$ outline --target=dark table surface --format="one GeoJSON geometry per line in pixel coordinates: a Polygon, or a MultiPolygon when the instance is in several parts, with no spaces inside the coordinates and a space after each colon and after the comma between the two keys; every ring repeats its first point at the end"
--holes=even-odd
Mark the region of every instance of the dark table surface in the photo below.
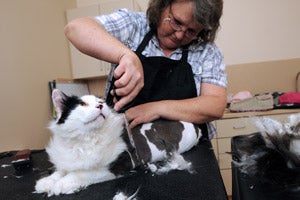
{"type": "Polygon", "coordinates": [[[42,199],[61,200],[110,200],[120,191],[130,195],[134,193],[140,188],[137,195],[137,200],[157,200],[161,199],[166,200],[223,200],[227,199],[225,188],[223,183],[215,156],[209,141],[203,140],[198,145],[188,152],[184,154],[185,159],[190,160],[196,173],[192,174],[186,171],[180,171],[176,170],[163,175],[157,175],[145,170],[139,170],[118,179],[92,185],[85,189],[74,194],[68,195],[53,196],[49,198],[44,194],[39,194],[33,193],[35,183],[40,177],[50,173],[53,169],[51,163],[49,163],[47,155],[44,151],[32,151],[32,155],[33,167],[31,171],[21,176],[16,176],[14,168],[10,163],[15,152],[8,154],[5,152],[1,154],[0,165],[0,200],[38,200],[42,199]]]}

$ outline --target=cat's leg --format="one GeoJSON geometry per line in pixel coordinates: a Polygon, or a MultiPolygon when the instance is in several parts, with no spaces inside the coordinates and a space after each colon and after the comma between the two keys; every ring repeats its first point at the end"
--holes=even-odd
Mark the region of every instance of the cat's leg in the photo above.
{"type": "Polygon", "coordinates": [[[42,178],[39,180],[37,182],[35,186],[35,191],[38,193],[48,193],[48,196],[54,195],[50,192],[52,191],[54,186],[56,182],[62,178],[65,174],[65,173],[61,171],[57,171],[55,172],[49,176],[42,178]]]}
{"type": "Polygon", "coordinates": [[[115,175],[110,172],[106,169],[103,169],[99,170],[94,170],[76,171],[68,173],[67,175],[62,178],[57,182],[55,184],[53,188],[52,193],[56,195],[63,194],[71,194],[80,190],[81,189],[86,187],[92,184],[101,182],[115,178],[115,175]]]}

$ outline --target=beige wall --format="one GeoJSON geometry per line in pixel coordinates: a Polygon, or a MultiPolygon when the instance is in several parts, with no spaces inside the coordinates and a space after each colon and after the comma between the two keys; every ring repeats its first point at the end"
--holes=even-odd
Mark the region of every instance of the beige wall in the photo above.
{"type": "Polygon", "coordinates": [[[296,92],[296,87],[300,85],[300,79],[296,84],[296,76],[299,71],[300,73],[300,58],[295,59],[281,60],[252,63],[232,65],[227,66],[228,82],[227,94],[235,94],[240,91],[247,90],[254,94],[270,92],[296,92]]]}
{"type": "Polygon", "coordinates": [[[300,41],[299,37],[300,33],[300,11],[299,13],[300,4],[300,0],[224,0],[224,11],[221,23],[221,29],[218,35],[217,43],[224,53],[225,61],[227,65],[267,61],[282,60],[300,57],[300,41]]]}
{"type": "MultiPolygon", "coordinates": [[[[102,2],[99,0],[28,0],[24,1],[18,0],[1,0],[0,5],[0,70],[1,111],[0,120],[0,151],[28,148],[35,149],[44,147],[49,138],[49,133],[46,128],[50,115],[48,81],[57,78],[71,78],[71,72],[68,43],[63,33],[63,28],[66,22],[65,15],[65,9],[76,7],[80,3],[102,2]]],[[[294,58],[300,58],[300,42],[298,38],[300,34],[300,14],[297,10],[300,6],[300,0],[250,0],[246,1],[234,0],[224,0],[224,15],[222,21],[222,28],[216,41],[224,53],[226,64],[231,65],[230,70],[242,63],[254,63],[272,60],[284,60],[294,58]]],[[[147,5],[148,0],[136,0],[144,11],[147,5]]]]}
{"type": "Polygon", "coordinates": [[[65,9],[70,8],[75,6],[75,1],[71,0],[1,0],[0,5],[0,67],[1,71],[0,76],[0,83],[1,99],[0,108],[1,112],[0,119],[0,151],[28,148],[44,148],[46,142],[49,136],[48,132],[46,128],[50,115],[49,107],[50,103],[47,82],[58,77],[63,77],[70,78],[71,74],[68,45],[63,33],[63,28],[65,24],[65,9]]]}

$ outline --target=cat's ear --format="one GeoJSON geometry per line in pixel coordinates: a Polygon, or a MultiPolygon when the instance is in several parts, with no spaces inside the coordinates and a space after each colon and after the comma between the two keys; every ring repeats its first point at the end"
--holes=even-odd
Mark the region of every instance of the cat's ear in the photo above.
{"type": "Polygon", "coordinates": [[[63,107],[63,100],[67,98],[67,97],[63,92],[58,89],[54,89],[52,93],[52,98],[53,104],[58,115],[59,116],[60,116],[63,110],[62,111],[63,107]]]}

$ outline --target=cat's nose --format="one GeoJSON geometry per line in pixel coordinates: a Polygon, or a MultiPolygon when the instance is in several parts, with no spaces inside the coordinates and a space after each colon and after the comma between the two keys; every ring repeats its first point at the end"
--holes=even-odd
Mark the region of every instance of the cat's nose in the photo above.
{"type": "Polygon", "coordinates": [[[96,107],[99,108],[100,110],[104,107],[102,106],[104,105],[100,104],[96,107]]]}

